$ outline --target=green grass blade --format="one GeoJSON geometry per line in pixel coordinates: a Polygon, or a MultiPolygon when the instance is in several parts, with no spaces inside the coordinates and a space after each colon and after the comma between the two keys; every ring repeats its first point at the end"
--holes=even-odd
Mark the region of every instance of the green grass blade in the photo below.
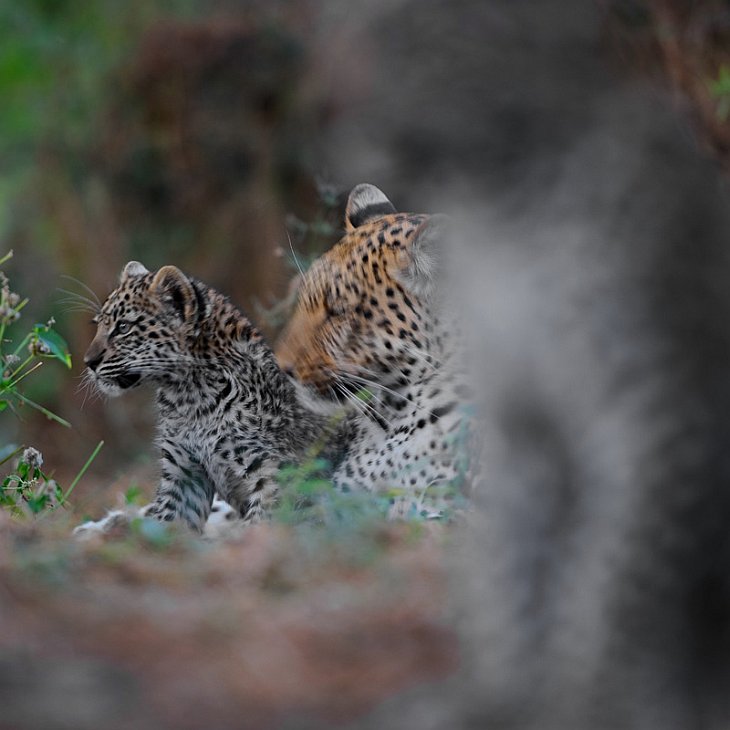
{"type": "Polygon", "coordinates": [[[20,393],[15,392],[14,395],[28,405],[43,413],[46,417],[66,427],[71,428],[71,424],[67,421],[44,407],[28,398],[20,393]]]}
{"type": "MultiPolygon", "coordinates": [[[[16,385],[44,364],[41,362],[37,362],[35,365],[11,382],[4,387],[8,390],[14,391],[16,385]]],[[[14,377],[17,372],[10,377],[14,377]]]]}
{"type": "Polygon", "coordinates": [[[74,479],[62,499],[60,504],[64,504],[67,502],[68,498],[76,486],[98,454],[104,444],[104,440],[101,440],[74,479]]]}

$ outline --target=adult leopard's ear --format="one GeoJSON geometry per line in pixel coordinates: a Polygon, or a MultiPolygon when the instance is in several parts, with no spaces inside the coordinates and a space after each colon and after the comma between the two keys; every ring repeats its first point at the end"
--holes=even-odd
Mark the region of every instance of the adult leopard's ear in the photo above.
{"type": "Polygon", "coordinates": [[[149,273],[148,269],[144,265],[137,261],[130,261],[124,266],[120,275],[120,283],[125,283],[129,278],[141,276],[149,273]]]}
{"type": "Polygon", "coordinates": [[[151,282],[150,291],[176,312],[183,322],[190,322],[197,313],[198,301],[195,291],[191,282],[177,267],[169,265],[159,269],[151,282]]]}
{"type": "Polygon", "coordinates": [[[437,281],[443,269],[444,248],[452,227],[451,220],[448,216],[441,214],[431,216],[423,223],[416,230],[406,251],[406,262],[401,271],[400,279],[406,288],[417,297],[424,298],[429,298],[433,293],[437,281]]]}
{"type": "Polygon", "coordinates": [[[351,231],[367,222],[396,212],[395,208],[385,195],[376,187],[370,184],[358,184],[351,192],[348,198],[345,219],[346,230],[351,231]]]}

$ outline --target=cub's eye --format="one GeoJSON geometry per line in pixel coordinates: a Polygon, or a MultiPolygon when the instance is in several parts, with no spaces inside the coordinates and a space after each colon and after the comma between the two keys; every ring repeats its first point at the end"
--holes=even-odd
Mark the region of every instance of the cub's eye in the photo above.
{"type": "Polygon", "coordinates": [[[128,333],[131,329],[132,325],[129,321],[121,321],[116,324],[115,330],[115,334],[124,334],[128,333]]]}

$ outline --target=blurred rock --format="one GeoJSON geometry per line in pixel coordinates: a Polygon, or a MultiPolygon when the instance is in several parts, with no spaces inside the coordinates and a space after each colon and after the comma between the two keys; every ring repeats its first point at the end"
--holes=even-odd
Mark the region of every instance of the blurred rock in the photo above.
{"type": "Polygon", "coordinates": [[[716,163],[703,158],[690,127],[666,93],[618,65],[605,42],[606,18],[594,4],[568,0],[478,3],[425,1],[372,10],[353,50],[355,66],[366,58],[371,78],[360,99],[331,126],[322,153],[343,178],[378,183],[400,206],[451,211],[463,225],[450,286],[464,295],[465,316],[482,359],[479,366],[485,448],[479,515],[453,591],[462,607],[462,637],[469,659],[458,677],[441,688],[406,698],[365,724],[369,727],[410,728],[722,728],[729,722],[730,515],[730,436],[726,415],[730,408],[729,206],[716,163]]]}

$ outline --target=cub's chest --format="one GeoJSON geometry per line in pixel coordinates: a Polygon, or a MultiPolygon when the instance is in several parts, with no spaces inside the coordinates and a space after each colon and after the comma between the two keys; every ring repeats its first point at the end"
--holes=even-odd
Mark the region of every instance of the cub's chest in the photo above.
{"type": "Polygon", "coordinates": [[[161,418],[159,424],[159,432],[162,437],[178,443],[195,452],[201,452],[208,448],[214,448],[222,441],[235,441],[256,439],[261,436],[259,425],[260,419],[253,418],[250,414],[237,412],[232,409],[224,415],[217,410],[204,415],[193,413],[187,414],[175,414],[166,418],[161,418]]]}

